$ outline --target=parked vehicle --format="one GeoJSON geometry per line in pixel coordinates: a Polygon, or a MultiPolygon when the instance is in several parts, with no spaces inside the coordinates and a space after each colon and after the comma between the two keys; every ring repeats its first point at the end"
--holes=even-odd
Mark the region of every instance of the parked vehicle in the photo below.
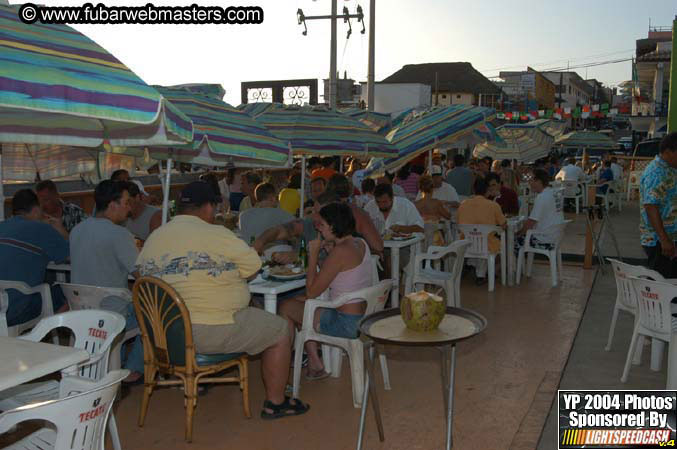
{"type": "Polygon", "coordinates": [[[632,137],[623,137],[618,140],[619,147],[620,146],[622,146],[624,150],[628,151],[628,152],[632,150],[632,143],[633,141],[632,137]]]}
{"type": "Polygon", "coordinates": [[[634,150],[633,154],[633,158],[635,157],[654,158],[658,154],[659,150],[659,146],[661,139],[648,139],[637,144],[634,150]]]}

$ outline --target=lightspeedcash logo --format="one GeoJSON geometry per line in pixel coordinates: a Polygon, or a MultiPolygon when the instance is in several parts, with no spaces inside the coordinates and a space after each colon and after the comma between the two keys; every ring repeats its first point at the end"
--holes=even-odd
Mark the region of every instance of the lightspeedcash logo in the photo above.
{"type": "Polygon", "coordinates": [[[87,3],[77,7],[50,7],[26,3],[19,8],[19,17],[24,23],[31,24],[38,22],[45,24],[261,24],[264,19],[264,13],[262,8],[257,6],[232,6],[224,8],[217,6],[203,6],[195,4],[175,7],[167,6],[156,6],[151,3],[137,7],[115,6],[107,6],[102,3],[95,5],[87,3]]]}

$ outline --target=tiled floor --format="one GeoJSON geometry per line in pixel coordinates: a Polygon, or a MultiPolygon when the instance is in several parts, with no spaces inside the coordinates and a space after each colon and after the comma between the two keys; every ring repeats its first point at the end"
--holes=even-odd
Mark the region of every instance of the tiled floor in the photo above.
{"type": "MultiPolygon", "coordinates": [[[[476,287],[469,277],[462,287],[463,305],[484,314],[490,324],[483,334],[459,345],[454,429],[455,449],[508,449],[520,428],[520,442],[528,442],[526,449],[535,447],[548,408],[536,415],[535,427],[520,427],[545,379],[554,373],[557,380],[567,357],[592,283],[593,272],[572,266],[565,267],[563,283],[557,288],[550,288],[548,267],[536,263],[534,277],[518,287],[509,288],[498,285],[495,293],[487,293],[486,286],[476,287]]],[[[218,448],[241,449],[347,449],[355,447],[360,412],[352,406],[349,372],[346,363],[341,378],[302,383],[301,397],[313,406],[307,415],[270,422],[263,421],[258,416],[263,399],[259,361],[250,364],[252,419],[245,419],[242,413],[239,388],[219,385],[200,398],[195,420],[194,441],[190,446],[183,441],[184,412],[182,392],[173,388],[159,391],[152,397],[149,415],[144,428],[137,428],[136,423],[142,388],[137,387],[119,403],[116,413],[122,441],[126,449],[159,449],[174,448],[207,449],[218,448]]],[[[388,353],[392,390],[385,392],[378,381],[386,436],[385,444],[379,443],[371,410],[368,415],[365,449],[441,449],[444,442],[444,420],[440,378],[439,351],[432,349],[390,349],[388,353]]]]}

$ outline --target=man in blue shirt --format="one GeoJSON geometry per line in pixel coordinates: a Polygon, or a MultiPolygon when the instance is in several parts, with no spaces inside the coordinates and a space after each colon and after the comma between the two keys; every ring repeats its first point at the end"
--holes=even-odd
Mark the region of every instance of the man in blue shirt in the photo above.
{"type": "MultiPolygon", "coordinates": [[[[43,222],[43,214],[36,194],[31,189],[21,189],[12,198],[12,217],[0,223],[0,280],[21,281],[32,287],[44,282],[47,264],[52,261],[58,263],[65,262],[69,255],[69,244],[53,226],[43,222]]],[[[9,305],[6,314],[8,327],[31,320],[40,315],[42,302],[39,294],[24,295],[14,290],[8,290],[9,305]]],[[[55,313],[65,308],[65,302],[60,288],[52,286],[53,309],[55,313]]]]}
{"type": "Polygon", "coordinates": [[[641,177],[640,184],[640,235],[641,243],[648,257],[648,267],[660,273],[666,278],[677,278],[677,251],[675,245],[677,241],[677,133],[673,132],[665,136],[662,140],[659,147],[659,154],[646,168],[641,177]]]}
{"type": "Polygon", "coordinates": [[[603,163],[603,167],[600,174],[599,179],[599,186],[596,191],[601,194],[606,194],[609,188],[609,183],[614,180],[613,172],[611,169],[611,161],[606,159],[603,163]]]}

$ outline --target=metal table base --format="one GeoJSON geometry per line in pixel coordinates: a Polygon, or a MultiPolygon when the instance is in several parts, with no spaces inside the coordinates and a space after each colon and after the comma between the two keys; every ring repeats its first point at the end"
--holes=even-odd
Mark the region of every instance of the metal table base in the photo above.
{"type": "MultiPolygon", "coordinates": [[[[373,363],[376,352],[376,347],[372,341],[365,343],[367,350],[365,360],[365,381],[363,394],[357,445],[357,450],[361,450],[368,406],[369,396],[371,399],[380,441],[384,442],[385,439],[379,403],[374,383],[371,381],[376,379],[374,376],[373,363]]],[[[441,371],[442,385],[446,422],[446,450],[450,450],[453,445],[452,427],[453,418],[454,379],[456,356],[456,346],[454,342],[452,344],[439,347],[441,354],[441,371]]]]}

